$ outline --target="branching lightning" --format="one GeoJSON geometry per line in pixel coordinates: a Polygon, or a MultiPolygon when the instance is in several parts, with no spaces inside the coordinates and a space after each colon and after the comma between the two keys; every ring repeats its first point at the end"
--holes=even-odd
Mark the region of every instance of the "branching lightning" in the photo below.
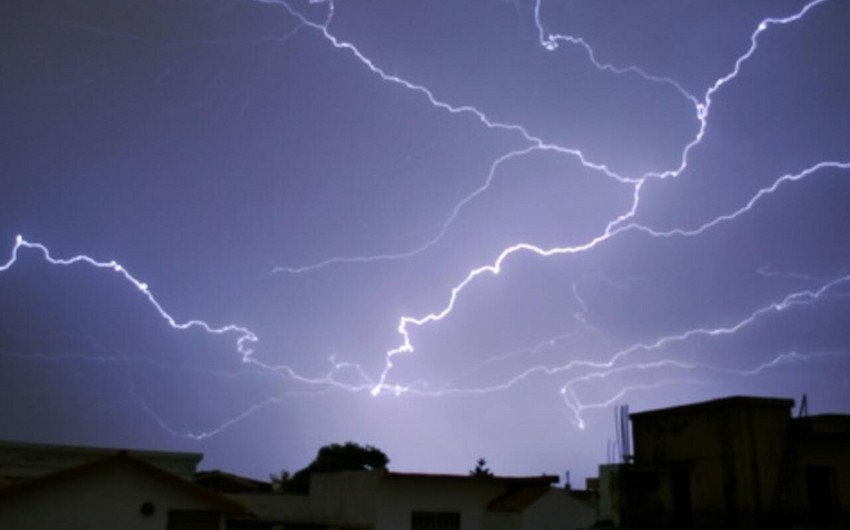
{"type": "Polygon", "coordinates": [[[245,362],[249,362],[253,353],[252,346],[257,340],[256,334],[246,328],[234,325],[228,325],[220,327],[214,327],[201,320],[190,320],[183,322],[178,322],[164,309],[153,295],[147,283],[143,282],[132,275],[121,265],[115,261],[98,261],[86,255],[78,255],[71,258],[59,259],[52,257],[47,247],[41,244],[27,241],[22,235],[17,235],[10,259],[4,264],[0,265],[0,272],[4,272],[13,266],[18,258],[18,253],[21,248],[31,249],[41,252],[45,260],[52,265],[67,266],[83,263],[96,268],[111,270],[119,274],[142,294],[154,308],[159,315],[175,330],[188,330],[194,328],[200,329],[209,334],[220,335],[232,334],[237,337],[236,341],[237,349],[245,362]]]}
{"type": "MultiPolygon", "coordinates": [[[[374,396],[381,392],[393,363],[392,358],[397,355],[414,351],[409,332],[409,326],[418,327],[441,320],[451,313],[462,291],[477,278],[485,274],[498,275],[507,259],[516,253],[532,253],[544,257],[585,252],[608,240],[616,234],[632,229],[646,232],[654,236],[695,235],[719,223],[733,219],[747,211],[763,196],[771,193],[785,180],[798,180],[824,167],[849,169],[848,163],[828,161],[820,163],[797,175],[786,175],[777,180],[773,186],[759,191],[745,207],[732,214],[716,218],[694,231],[676,230],[665,232],[659,232],[637,224],[623,225],[634,217],[639,208],[642,186],[648,179],[677,177],[688,168],[688,154],[704,139],[713,95],[738,76],[744,63],[754,55],[758,48],[758,37],[772,25],[784,25],[801,20],[812,8],[826,0],[815,0],[805,6],[795,14],[784,18],[765,18],[751,35],[749,49],[735,61],[733,70],[718,79],[705,92],[700,103],[674,81],[649,75],[639,68],[631,67],[619,69],[598,62],[592,49],[584,40],[569,36],[551,35],[544,39],[542,26],[540,22],[540,1],[536,5],[535,16],[541,36],[541,44],[550,52],[558,48],[557,43],[563,41],[584,47],[596,69],[618,73],[636,72],[647,80],[671,83],[686,97],[694,103],[699,124],[697,135],[683,148],[679,167],[659,173],[649,173],[636,180],[619,179],[634,186],[633,199],[629,210],[610,222],[603,233],[580,245],[565,247],[542,248],[528,243],[519,243],[503,250],[491,264],[474,269],[452,289],[447,304],[440,310],[421,317],[402,316],[397,329],[402,338],[401,345],[388,351],[386,366],[372,392],[374,396]]],[[[559,152],[576,154],[587,169],[599,170],[598,165],[589,165],[579,151],[571,149],[558,149],[559,152]]]]}
{"type": "Polygon", "coordinates": [[[117,273],[128,283],[144,296],[160,317],[174,330],[185,331],[196,329],[211,335],[228,335],[235,336],[236,350],[242,362],[248,364],[265,373],[276,373],[301,383],[313,385],[327,385],[351,391],[361,390],[369,385],[370,380],[358,365],[330,359],[333,366],[332,370],[322,377],[312,378],[301,376],[288,365],[270,365],[257,360],[254,355],[253,347],[258,340],[256,334],[248,328],[232,324],[221,326],[214,326],[204,321],[195,319],[180,322],[166,311],[155,297],[148,284],[135,277],[123,266],[115,261],[99,261],[87,255],[77,255],[70,258],[54,258],[44,244],[27,241],[22,235],[18,235],[8,261],[0,266],[0,273],[7,271],[17,262],[21,248],[39,251],[49,264],[59,266],[72,266],[78,264],[83,264],[97,268],[111,270],[117,273]],[[342,383],[333,378],[335,374],[345,370],[355,370],[363,379],[362,386],[342,383]]]}
{"type": "MultiPolygon", "coordinates": [[[[627,234],[651,238],[694,238],[747,215],[782,188],[819,175],[850,174],[850,161],[820,160],[797,172],[783,174],[751,196],[741,207],[695,226],[661,230],[635,221],[648,181],[679,178],[688,170],[690,156],[707,135],[710,113],[716,94],[732,84],[758,50],[760,36],[768,30],[795,23],[828,0],[813,0],[788,17],[763,19],[751,34],[749,47],[735,60],[729,71],[719,77],[698,97],[673,78],[653,74],[636,66],[621,67],[602,61],[587,40],[578,36],[550,33],[545,30],[543,0],[536,0],[533,11],[540,47],[551,53],[575,46],[586,55],[589,65],[603,75],[633,75],[645,82],[663,85],[692,105],[697,129],[683,145],[674,168],[638,175],[621,175],[603,161],[592,160],[579,148],[554,144],[521,124],[504,122],[470,104],[453,104],[424,85],[389,73],[353,44],[338,37],[330,30],[337,8],[332,0],[318,1],[328,9],[322,22],[311,20],[286,0],[253,0],[281,8],[295,20],[295,29],[279,39],[285,40],[300,31],[314,31],[335,50],[345,53],[381,81],[422,96],[423,103],[461,119],[472,119],[486,129],[515,135],[524,145],[493,160],[481,184],[458,201],[445,218],[434,236],[413,249],[372,255],[331,257],[314,264],[275,267],[275,273],[302,274],[336,266],[415,258],[439,244],[466,208],[489,190],[504,163],[541,152],[549,152],[573,158],[588,170],[614,181],[630,196],[628,206],[608,221],[601,232],[576,245],[544,247],[521,241],[502,249],[493,259],[471,270],[451,288],[442,307],[420,316],[401,315],[396,329],[401,343],[385,352],[383,368],[377,377],[369,377],[359,365],[331,358],[332,370],[319,377],[305,377],[286,365],[270,365],[257,359],[254,349],[260,338],[249,328],[234,324],[217,326],[198,319],[178,320],[160,304],[149,285],[137,278],[116,261],[101,261],[83,254],[67,258],[55,258],[45,245],[17,236],[9,260],[0,265],[0,274],[12,268],[22,250],[38,251],[49,264],[59,266],[85,265],[114,272],[141,294],[170,328],[179,331],[195,330],[211,335],[233,338],[239,359],[260,374],[269,374],[310,386],[353,392],[408,394],[436,397],[458,394],[483,394],[505,390],[537,374],[568,377],[560,393],[577,426],[584,428],[583,411],[609,406],[631,391],[653,389],[669,384],[703,382],[692,374],[703,371],[743,377],[756,375],[788,363],[800,362],[849,352],[780,353],[772,359],[750,368],[732,368],[697,362],[685,362],[675,358],[641,359],[641,355],[660,351],[702,337],[729,336],[778,313],[813,304],[850,284],[850,274],[827,280],[804,276],[820,287],[789,292],[730,321],[712,326],[688,329],[614,351],[604,360],[573,359],[558,365],[535,365],[504,381],[488,386],[458,387],[461,378],[515,355],[529,355],[585,332],[600,333],[587,320],[587,306],[574,286],[573,296],[580,309],[572,316],[577,325],[571,330],[522,351],[499,355],[474,365],[434,389],[422,380],[405,385],[389,382],[396,356],[415,352],[411,331],[448,319],[469,286],[488,277],[497,277],[512,257],[526,253],[544,258],[584,254],[627,234]],[[602,402],[583,403],[578,394],[579,387],[620,374],[666,369],[691,374],[682,378],[664,378],[653,383],[629,385],[602,402]],[[343,372],[356,374],[358,383],[344,383],[338,376],[343,372]]],[[[217,427],[200,433],[179,431],[168,425],[134,388],[130,377],[131,393],[141,408],[171,434],[198,439],[213,436],[268,406],[281,402],[288,394],[278,395],[256,404],[217,427]]],[[[124,35],[95,27],[78,28],[116,38],[124,35]]],[[[106,357],[105,360],[128,362],[125,358],[106,357]]],[[[766,276],[776,274],[765,268],[758,273],[766,276]]]]}

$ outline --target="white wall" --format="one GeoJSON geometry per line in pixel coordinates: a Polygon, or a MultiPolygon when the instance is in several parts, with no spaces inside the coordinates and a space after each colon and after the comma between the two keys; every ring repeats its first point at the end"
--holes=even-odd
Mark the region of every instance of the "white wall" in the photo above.
{"type": "Polygon", "coordinates": [[[489,511],[484,514],[483,527],[489,530],[520,530],[522,526],[523,515],[522,512],[495,512],[489,511]]]}
{"type": "Polygon", "coordinates": [[[485,508],[488,502],[504,491],[505,485],[492,480],[471,480],[466,477],[453,478],[449,477],[443,478],[392,477],[380,481],[377,509],[376,530],[405,530],[410,528],[412,511],[461,512],[461,526],[463,530],[489,530],[485,508]]]}
{"type": "Polygon", "coordinates": [[[0,499],[0,527],[4,530],[43,530],[53,529],[74,530],[95,530],[112,529],[133,530],[166,529],[168,509],[209,509],[208,505],[181,491],[175,490],[129,466],[115,465],[89,474],[0,499]],[[140,513],[140,506],[145,502],[151,502],[156,506],[153,515],[145,516],[140,513]]]}
{"type": "Polygon", "coordinates": [[[224,496],[242,505],[251,513],[256,514],[258,518],[268,520],[298,522],[308,522],[316,520],[310,508],[310,499],[305,495],[291,495],[273,492],[264,492],[262,493],[250,493],[224,494],[224,496]]]}
{"type": "Polygon", "coordinates": [[[522,530],[575,530],[589,527],[596,521],[596,510],[594,506],[588,505],[572,496],[567,490],[553,489],[526,509],[522,515],[522,530]]]}
{"type": "Polygon", "coordinates": [[[414,475],[410,476],[363,472],[339,472],[312,475],[310,497],[275,494],[228,495],[233,499],[244,504],[262,519],[295,522],[310,522],[342,527],[355,526],[380,530],[408,530],[411,525],[411,512],[460,512],[462,530],[570,530],[589,527],[596,519],[596,509],[573,497],[570,493],[560,489],[552,489],[521,512],[491,512],[486,509],[489,502],[505,492],[508,484],[503,481],[465,477],[414,475]]]}
{"type": "Polygon", "coordinates": [[[229,494],[227,497],[240,503],[261,519],[275,521],[323,524],[330,525],[372,527],[375,518],[376,494],[380,474],[376,472],[353,471],[349,472],[321,473],[312,474],[310,480],[310,496],[274,493],[229,494]]]}
{"type": "Polygon", "coordinates": [[[310,507],[314,517],[323,522],[352,525],[372,525],[375,519],[376,498],[381,472],[351,471],[350,472],[316,473],[311,475],[310,488],[310,507]]]}

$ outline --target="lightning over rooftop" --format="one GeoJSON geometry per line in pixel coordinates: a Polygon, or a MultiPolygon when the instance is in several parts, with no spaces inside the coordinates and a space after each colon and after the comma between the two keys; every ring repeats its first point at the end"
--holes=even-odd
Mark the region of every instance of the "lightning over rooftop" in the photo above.
{"type": "Polygon", "coordinates": [[[100,2],[48,2],[3,8],[3,156],[4,192],[0,201],[0,349],[3,437],[118,446],[138,438],[202,447],[212,461],[263,477],[270,459],[292,469],[327,440],[361,440],[384,448],[399,468],[460,472],[483,453],[503,475],[573,467],[604,460],[612,406],[628,402],[634,410],[743,393],[808,398],[826,410],[848,411],[850,268],[850,101],[850,48],[842,23],[850,10],[841,0],[649,3],[523,1],[466,3],[252,0],[151,4],[100,2]]]}

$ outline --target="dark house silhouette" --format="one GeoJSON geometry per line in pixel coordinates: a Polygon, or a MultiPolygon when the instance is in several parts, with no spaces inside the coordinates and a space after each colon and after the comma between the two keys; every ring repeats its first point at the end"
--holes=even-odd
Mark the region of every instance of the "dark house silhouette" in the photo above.
{"type": "Polygon", "coordinates": [[[617,468],[609,477],[620,524],[632,529],[737,529],[850,528],[850,415],[791,416],[794,400],[741,396],[632,414],[634,453],[632,462],[617,468]]]}
{"type": "MultiPolygon", "coordinates": [[[[0,528],[7,530],[34,530],[52,528],[166,528],[170,530],[193,530],[224,529],[228,518],[243,517],[248,515],[244,506],[224,496],[207,490],[183,478],[126,451],[119,451],[114,454],[28,479],[24,479],[0,487],[0,528]]],[[[30,445],[27,449],[30,454],[41,453],[41,457],[49,459],[50,447],[30,445]]],[[[171,453],[165,456],[194,458],[194,454],[171,453]]],[[[56,454],[67,453],[72,449],[68,447],[55,447],[56,454]]],[[[106,450],[79,448],[84,453],[103,452],[106,450]]],[[[153,453],[135,452],[144,455],[153,453]]]]}

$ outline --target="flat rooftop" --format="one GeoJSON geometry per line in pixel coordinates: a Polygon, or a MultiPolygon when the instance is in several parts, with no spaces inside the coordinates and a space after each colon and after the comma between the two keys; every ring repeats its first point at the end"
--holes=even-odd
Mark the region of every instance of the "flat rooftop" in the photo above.
{"type": "Polygon", "coordinates": [[[749,396],[732,396],[712,400],[634,413],[630,414],[631,419],[641,419],[651,417],[673,415],[687,414],[734,407],[773,407],[787,409],[791,409],[794,405],[794,400],[786,398],[772,398],[749,396]]]}

